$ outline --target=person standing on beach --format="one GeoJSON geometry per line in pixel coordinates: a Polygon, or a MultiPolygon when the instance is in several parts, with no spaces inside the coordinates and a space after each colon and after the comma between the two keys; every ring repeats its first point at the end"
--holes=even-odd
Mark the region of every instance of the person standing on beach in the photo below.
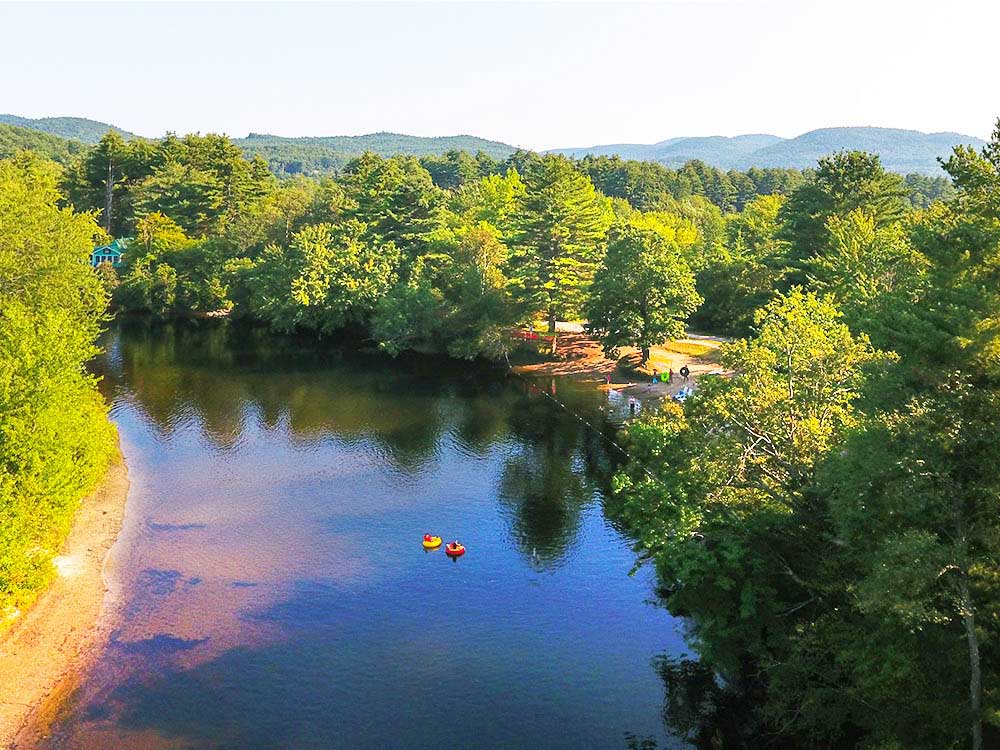
{"type": "Polygon", "coordinates": [[[679,369],[679,373],[682,377],[684,382],[687,382],[690,374],[690,370],[686,364],[679,369]]]}
{"type": "Polygon", "coordinates": [[[658,371],[654,369],[653,371],[652,378],[652,384],[656,384],[657,383],[659,379],[659,375],[658,371]]]}
{"type": "Polygon", "coordinates": [[[674,375],[672,368],[672,367],[669,369],[668,376],[668,384],[672,384],[674,375]]]}

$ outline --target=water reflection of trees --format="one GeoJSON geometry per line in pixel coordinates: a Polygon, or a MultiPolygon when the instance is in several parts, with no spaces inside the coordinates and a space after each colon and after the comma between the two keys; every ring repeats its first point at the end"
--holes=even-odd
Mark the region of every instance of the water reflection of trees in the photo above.
{"type": "Polygon", "coordinates": [[[591,501],[599,498],[608,485],[612,464],[607,453],[607,445],[600,434],[587,426],[599,418],[594,399],[587,399],[582,391],[571,389],[551,399],[530,384],[523,388],[519,402],[511,412],[510,425],[511,433],[517,440],[518,448],[505,464],[500,485],[500,501],[511,515],[513,535],[520,549],[537,565],[548,567],[558,564],[572,548],[577,539],[582,511],[591,501]]]}
{"type": "Polygon", "coordinates": [[[412,467],[427,459],[436,449],[445,426],[434,409],[427,409],[427,379],[407,368],[361,356],[349,359],[335,347],[287,336],[278,336],[257,328],[206,322],[159,324],[132,320],[122,325],[118,361],[107,371],[108,379],[126,392],[157,429],[168,434],[193,415],[198,419],[206,438],[217,448],[233,447],[247,428],[247,415],[254,412],[264,428],[286,427],[291,440],[307,442],[333,437],[346,441],[372,440],[400,467],[412,467]]]}
{"type": "Polygon", "coordinates": [[[467,365],[420,358],[398,360],[356,354],[316,340],[277,335],[259,328],[208,321],[165,324],[129,319],[120,323],[113,355],[96,363],[107,395],[125,395],[160,433],[167,435],[196,419],[205,438],[218,450],[236,447],[251,427],[286,430],[290,440],[305,443],[334,438],[345,442],[372,441],[398,469],[414,470],[434,457],[447,433],[463,451],[484,457],[498,444],[506,444],[499,494],[521,552],[543,566],[557,563],[571,549],[579,529],[582,509],[592,500],[602,498],[615,464],[604,438],[574,416],[599,426],[603,420],[598,393],[587,387],[564,387],[557,395],[568,411],[530,385],[467,365]]]}
{"type": "Polygon", "coordinates": [[[751,686],[724,684],[713,671],[696,660],[663,655],[654,660],[654,667],[664,683],[665,697],[663,712],[664,725],[669,735],[685,739],[698,750],[712,750],[716,748],[790,750],[798,746],[766,730],[753,708],[755,700],[751,686]]]}

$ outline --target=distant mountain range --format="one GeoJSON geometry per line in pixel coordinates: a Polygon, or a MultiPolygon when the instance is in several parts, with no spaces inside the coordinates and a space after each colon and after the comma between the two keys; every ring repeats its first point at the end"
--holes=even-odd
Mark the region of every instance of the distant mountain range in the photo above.
{"type": "MultiPolygon", "coordinates": [[[[658,162],[670,167],[678,167],[691,160],[700,160],[716,168],[744,170],[753,167],[810,168],[821,157],[839,150],[861,150],[878,153],[887,169],[900,173],[941,174],[938,158],[946,158],[956,144],[968,144],[978,149],[986,145],[982,139],[956,133],[924,133],[914,130],[868,127],[837,127],[814,130],[790,139],[767,134],[672,138],[652,144],[612,144],[587,147],[555,149],[545,153],[560,153],[576,157],[592,154],[658,162]]],[[[469,135],[426,137],[381,132],[362,136],[286,137],[251,133],[248,137],[231,139],[249,156],[261,154],[275,172],[328,171],[341,168],[351,159],[365,151],[372,151],[381,155],[438,155],[450,150],[482,151],[495,159],[504,159],[516,150],[514,146],[469,135]]],[[[0,123],[41,132],[86,144],[95,144],[111,129],[126,138],[138,137],[113,125],[83,118],[59,117],[34,119],[0,114],[0,123]]]]}
{"type": "Polygon", "coordinates": [[[946,158],[955,145],[964,144],[980,148],[986,144],[982,139],[956,133],[923,133],[915,130],[869,127],[838,127],[818,129],[790,139],[764,134],[751,135],[674,138],[653,144],[616,144],[577,148],[554,149],[549,153],[561,153],[579,158],[591,154],[658,162],[671,167],[678,167],[689,161],[697,159],[717,168],[746,170],[751,167],[813,168],[819,158],[839,150],[861,150],[880,154],[883,165],[889,170],[900,173],[940,174],[939,157],[946,158]]]}

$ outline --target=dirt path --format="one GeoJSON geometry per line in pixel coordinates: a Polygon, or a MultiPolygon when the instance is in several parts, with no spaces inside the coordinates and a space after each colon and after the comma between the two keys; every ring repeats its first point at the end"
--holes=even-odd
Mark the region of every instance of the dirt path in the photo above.
{"type": "Polygon", "coordinates": [[[0,748],[29,748],[35,746],[35,726],[44,726],[46,715],[72,687],[74,675],[82,669],[100,635],[95,625],[108,597],[105,564],[122,524],[129,485],[126,466],[121,459],[109,471],[102,485],[81,504],[61,555],[55,559],[58,577],[33,605],[0,634],[0,748]]]}

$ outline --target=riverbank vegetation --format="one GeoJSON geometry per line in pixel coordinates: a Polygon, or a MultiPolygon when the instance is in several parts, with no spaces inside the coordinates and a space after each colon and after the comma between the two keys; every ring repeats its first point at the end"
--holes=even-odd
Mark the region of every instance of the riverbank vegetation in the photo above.
{"type": "Polygon", "coordinates": [[[108,299],[99,279],[85,263],[99,230],[93,215],[59,207],[58,172],[51,163],[26,153],[0,162],[0,619],[30,602],[51,575],[51,558],[58,552],[80,499],[98,483],[115,451],[115,436],[93,378],[85,373],[84,363],[96,353],[95,342],[108,299]]]}
{"type": "MultiPolygon", "coordinates": [[[[813,180],[794,192],[774,215],[779,225],[761,244],[743,216],[728,228],[751,247],[736,262],[769,280],[776,292],[755,314],[752,335],[723,348],[723,364],[734,376],[703,379],[695,399],[630,427],[627,435],[633,460],[615,481],[622,512],[640,536],[641,555],[656,564],[672,611],[689,617],[702,669],[720,679],[697,679],[684,729],[706,745],[896,748],[993,747],[1000,741],[1000,560],[1000,450],[996,437],[1000,432],[1000,124],[983,153],[961,148],[944,165],[953,182],[955,197],[914,212],[898,179],[881,171],[876,158],[852,153],[822,161],[813,180]],[[722,714],[748,704],[757,707],[739,721],[722,714]],[[783,247],[780,257],[765,248],[783,247]]],[[[671,685],[694,673],[691,665],[663,665],[671,685]]]]}
{"type": "MultiPolygon", "coordinates": [[[[778,236],[778,213],[788,198],[810,187],[822,175],[775,168],[726,173],[695,162],[675,171],[656,164],[593,156],[577,162],[561,156],[516,152],[501,163],[483,153],[450,152],[443,156],[385,158],[369,153],[352,160],[337,175],[276,179],[262,158],[247,159],[226,137],[189,135],[153,142],[108,135],[68,167],[64,183],[67,201],[78,208],[102,211],[102,222],[111,235],[136,237],[124,267],[106,275],[118,307],[170,316],[224,311],[270,323],[277,328],[328,331],[350,326],[391,352],[407,348],[444,351],[457,356],[495,356],[508,328],[541,315],[552,329],[556,318],[581,316],[592,310],[591,283],[604,258],[609,236],[639,225],[675,248],[669,274],[684,288],[691,273],[703,304],[693,317],[695,326],[723,333],[743,333],[751,327],[753,309],[771,293],[784,266],[785,240],[778,236]]],[[[620,310],[613,321],[602,318],[600,332],[608,341],[639,342],[664,325],[637,327],[634,311],[620,310]]],[[[946,190],[930,178],[908,182],[888,174],[906,207],[927,204],[946,190]]],[[[695,298],[685,293],[667,317],[681,322],[693,311],[695,298]]],[[[617,275],[620,283],[633,283],[634,264],[617,275]]],[[[612,289],[604,288],[604,309],[608,307],[612,289]]]]}
{"type": "MultiPolygon", "coordinates": [[[[10,362],[38,362],[38,378],[17,367],[8,375],[9,427],[10,504],[42,507],[43,526],[3,528],[20,546],[0,562],[10,598],[35,586],[71,504],[106,459],[105,414],[80,366],[89,355],[107,293],[119,309],[169,317],[225,312],[285,331],[358,334],[391,354],[413,349],[472,359],[505,353],[514,326],[585,316],[607,352],[634,345],[644,352],[690,326],[745,338],[725,347],[721,365],[733,376],[703,379],[696,398],[630,426],[631,463],[615,480],[620,513],[638,536],[642,557],[655,563],[673,611],[690,616],[692,641],[712,679],[702,680],[698,707],[758,706],[724,741],[811,747],[924,748],[982,746],[1000,727],[999,619],[1000,481],[996,478],[999,390],[1000,129],[983,152],[959,148],[946,165],[951,182],[907,179],[886,172],[875,155],[842,152],[822,159],[813,171],[761,170],[724,173],[694,162],[678,170],[606,157],[576,160],[519,152],[502,161],[456,152],[437,158],[358,156],[333,176],[277,178],[262,158],[247,159],[227,138],[212,135],[126,141],[111,133],[63,169],[21,156],[3,164],[11,196],[37,192],[33,200],[5,199],[3,316],[10,362]],[[132,238],[123,266],[84,273],[95,214],[111,236],[132,238]],[[68,399],[80,413],[54,409],[68,399]]],[[[721,742],[709,715],[688,726],[700,740],[721,742]]]]}

